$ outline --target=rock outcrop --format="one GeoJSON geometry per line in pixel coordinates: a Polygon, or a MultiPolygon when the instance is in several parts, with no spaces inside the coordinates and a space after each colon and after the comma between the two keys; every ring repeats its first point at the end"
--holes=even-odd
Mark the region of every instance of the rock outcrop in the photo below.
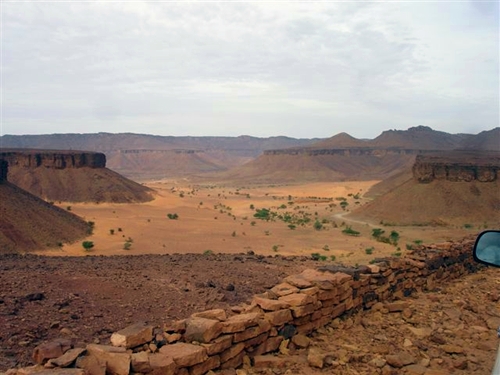
{"type": "Polygon", "coordinates": [[[145,202],[153,199],[150,189],[126,178],[106,168],[106,157],[103,153],[93,152],[20,149],[2,149],[0,153],[0,159],[8,163],[9,177],[9,182],[43,199],[50,201],[89,202],[111,202],[120,203],[145,202]]]}
{"type": "Polygon", "coordinates": [[[106,156],[102,153],[94,152],[72,151],[38,150],[10,149],[5,149],[0,151],[0,158],[5,160],[12,167],[34,168],[41,167],[58,169],[73,168],[81,168],[85,167],[92,168],[104,168],[106,165],[106,156]]]}
{"type": "Polygon", "coordinates": [[[6,182],[7,180],[8,169],[8,165],[7,161],[0,159],[0,183],[6,182]]]}
{"type": "Polygon", "coordinates": [[[435,150],[424,150],[392,147],[386,148],[362,147],[353,147],[349,148],[297,148],[273,150],[264,151],[264,155],[305,155],[309,156],[326,155],[357,156],[368,156],[379,157],[389,155],[419,155],[423,153],[435,153],[435,150]]]}
{"type": "MultiPolygon", "coordinates": [[[[307,348],[311,341],[307,336],[327,326],[329,330],[363,311],[374,310],[388,314],[399,314],[409,320],[413,315],[408,298],[420,291],[434,291],[450,280],[474,272],[483,267],[473,261],[471,253],[472,240],[459,243],[448,243],[417,249],[404,258],[375,259],[373,264],[350,269],[326,266],[315,269],[306,269],[302,273],[288,276],[280,283],[253,298],[250,304],[232,307],[229,314],[219,308],[192,314],[188,319],[169,322],[160,327],[150,325],[136,324],[114,333],[111,339],[112,345],[88,344],[75,351],[59,340],[41,344],[35,348],[33,359],[38,365],[28,369],[31,373],[52,369],[52,373],[96,373],[93,369],[96,364],[103,364],[99,372],[126,375],[133,373],[150,373],[203,375],[212,370],[225,370],[246,367],[262,368],[286,367],[286,355],[293,349],[307,348]],[[275,357],[267,354],[278,351],[285,357],[275,357]]],[[[397,369],[412,370],[412,365],[429,357],[418,350],[411,354],[389,348],[380,353],[387,354],[385,360],[374,363],[372,369],[386,366],[384,373],[396,373],[397,369]]],[[[307,360],[310,366],[320,368],[334,365],[316,346],[308,350],[307,360]]],[[[457,345],[442,345],[443,355],[463,354],[464,349],[457,345]]],[[[6,372],[10,375],[25,374],[27,369],[12,369],[6,372]]],[[[429,335],[424,328],[412,326],[418,336],[429,335]]],[[[356,351],[355,347],[345,344],[345,350],[356,351]]],[[[361,320],[361,324],[368,327],[373,323],[361,320]]],[[[438,337],[440,344],[448,342],[442,337],[438,337]]],[[[446,314],[457,314],[447,309],[446,314]]],[[[346,373],[339,367],[340,373],[346,373]]]]}
{"type": "Polygon", "coordinates": [[[421,183],[428,183],[434,180],[445,180],[455,182],[462,181],[469,182],[473,181],[486,182],[492,182],[496,180],[500,177],[500,153],[492,152],[475,153],[470,151],[466,152],[460,152],[456,152],[437,155],[418,155],[412,169],[413,173],[414,179],[421,183]]]}

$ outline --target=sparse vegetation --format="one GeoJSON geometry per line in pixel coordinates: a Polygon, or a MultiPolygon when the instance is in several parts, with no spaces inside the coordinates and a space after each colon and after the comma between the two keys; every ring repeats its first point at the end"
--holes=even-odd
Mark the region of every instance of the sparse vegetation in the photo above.
{"type": "Polygon", "coordinates": [[[168,213],[167,216],[170,220],[177,220],[179,217],[177,213],[168,213]]]}
{"type": "Polygon", "coordinates": [[[365,249],[365,253],[368,255],[371,255],[373,253],[374,249],[374,247],[370,247],[365,249]]]}
{"type": "Polygon", "coordinates": [[[328,245],[324,245],[322,249],[325,251],[329,251],[330,249],[328,245]]]}
{"type": "Polygon", "coordinates": [[[213,251],[209,249],[208,249],[204,251],[203,254],[204,255],[213,255],[213,251]]]}
{"type": "Polygon", "coordinates": [[[323,228],[323,224],[318,220],[316,220],[313,225],[314,229],[319,231],[320,230],[323,228]]]}
{"type": "Polygon", "coordinates": [[[126,241],[123,246],[123,249],[126,250],[130,250],[132,245],[132,242],[126,241]]]}
{"type": "Polygon", "coordinates": [[[378,239],[386,232],[383,229],[379,228],[374,228],[372,231],[372,237],[376,238],[374,239],[378,239]]]}
{"type": "Polygon", "coordinates": [[[346,226],[346,228],[342,230],[342,233],[351,236],[359,236],[360,234],[360,232],[353,229],[349,226],[346,226]]]}
{"type": "Polygon", "coordinates": [[[82,248],[83,246],[84,250],[88,252],[89,251],[94,247],[94,242],[92,241],[83,241],[82,244],[82,248]]]}

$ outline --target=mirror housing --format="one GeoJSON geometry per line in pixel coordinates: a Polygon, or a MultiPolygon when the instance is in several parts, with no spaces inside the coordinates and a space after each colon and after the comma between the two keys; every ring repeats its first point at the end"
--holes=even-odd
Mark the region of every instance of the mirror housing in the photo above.
{"type": "Polygon", "coordinates": [[[473,250],[473,256],[474,260],[480,263],[497,267],[500,267],[500,231],[494,230],[488,230],[480,233],[475,243],[473,250]]]}

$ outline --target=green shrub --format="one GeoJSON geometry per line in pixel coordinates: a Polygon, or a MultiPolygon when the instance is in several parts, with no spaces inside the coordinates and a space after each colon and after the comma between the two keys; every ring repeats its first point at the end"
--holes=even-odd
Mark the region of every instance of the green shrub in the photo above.
{"type": "Polygon", "coordinates": [[[325,251],[329,251],[330,249],[328,245],[324,245],[322,249],[325,251]]]}
{"type": "Polygon", "coordinates": [[[336,260],[336,256],[335,255],[331,255],[330,258],[331,261],[335,261],[336,260]]]}
{"type": "Polygon", "coordinates": [[[132,245],[132,242],[126,241],[123,246],[123,249],[126,250],[130,250],[132,245]]]}
{"type": "Polygon", "coordinates": [[[168,213],[167,216],[170,220],[177,220],[179,216],[178,215],[177,213],[171,214],[172,213],[168,213]]]}
{"type": "Polygon", "coordinates": [[[318,220],[316,220],[313,225],[314,229],[319,231],[320,230],[323,228],[323,224],[318,220]]]}
{"type": "Polygon", "coordinates": [[[381,237],[385,232],[383,229],[379,228],[374,228],[372,231],[372,237],[376,238],[377,239],[381,237]]]}
{"type": "Polygon", "coordinates": [[[264,220],[269,220],[270,218],[270,210],[265,208],[261,209],[257,209],[255,214],[253,216],[256,218],[264,220]]]}
{"type": "Polygon", "coordinates": [[[111,235],[114,235],[115,231],[114,229],[110,229],[109,231],[111,235]]]}
{"type": "Polygon", "coordinates": [[[85,251],[89,251],[94,247],[94,243],[91,241],[83,241],[82,243],[82,247],[83,247],[85,251]]]}
{"type": "Polygon", "coordinates": [[[203,254],[204,255],[213,255],[213,251],[209,249],[208,249],[204,251],[203,254]]]}
{"type": "Polygon", "coordinates": [[[342,229],[342,233],[351,236],[359,236],[360,234],[361,233],[353,229],[349,226],[347,226],[343,231],[342,229]]]}
{"type": "Polygon", "coordinates": [[[296,229],[296,225],[292,224],[289,224],[288,227],[289,229],[294,230],[296,229]]]}
{"type": "Polygon", "coordinates": [[[371,248],[366,248],[365,251],[366,254],[369,255],[373,253],[374,249],[374,247],[369,247],[371,248]]]}

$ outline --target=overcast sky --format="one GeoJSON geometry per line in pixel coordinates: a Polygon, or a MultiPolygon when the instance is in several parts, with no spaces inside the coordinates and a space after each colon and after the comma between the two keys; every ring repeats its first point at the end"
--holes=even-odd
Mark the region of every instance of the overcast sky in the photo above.
{"type": "Polygon", "coordinates": [[[280,135],[306,138],[327,137],[344,131],[358,138],[374,138],[384,130],[423,125],[451,133],[476,133],[499,126],[499,1],[369,2],[128,2],[78,2],[6,1],[1,3],[2,81],[2,134],[42,134],[59,133],[128,132],[164,135],[250,135],[262,137],[280,135]]]}

